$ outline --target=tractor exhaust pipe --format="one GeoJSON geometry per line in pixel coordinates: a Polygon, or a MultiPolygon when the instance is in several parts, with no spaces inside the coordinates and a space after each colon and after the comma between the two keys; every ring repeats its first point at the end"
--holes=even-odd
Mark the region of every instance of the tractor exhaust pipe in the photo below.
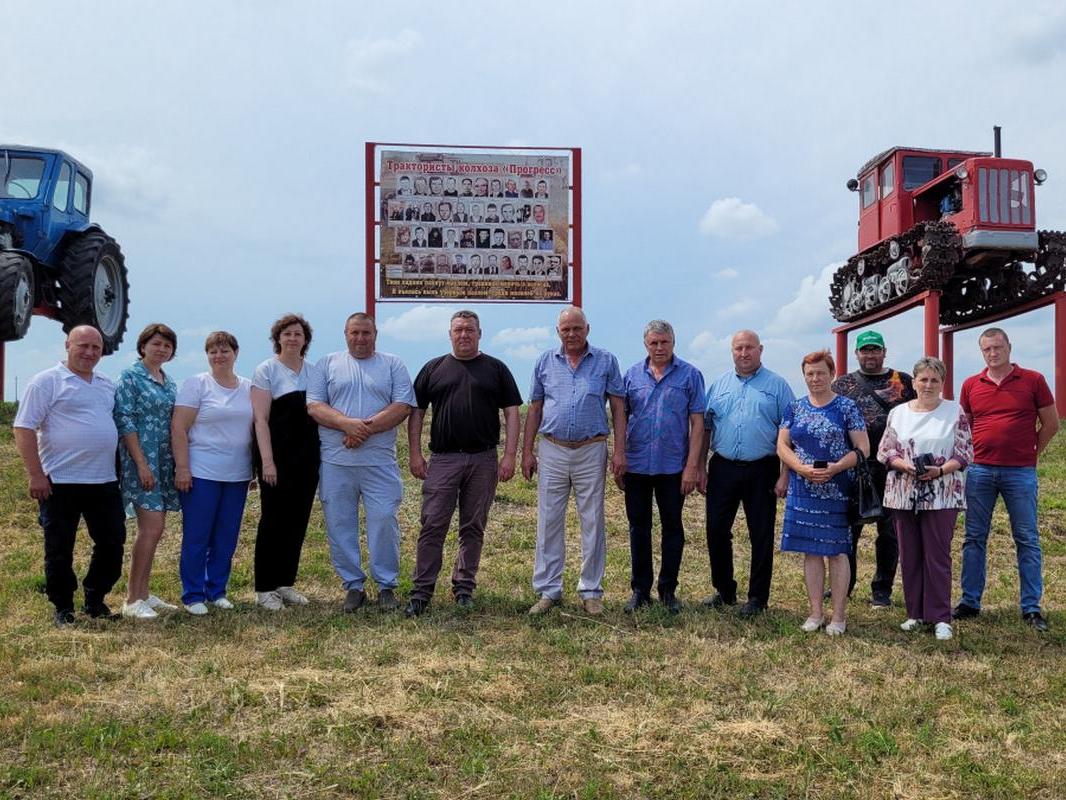
{"type": "Polygon", "coordinates": [[[994,158],[1002,158],[1001,141],[1001,126],[994,126],[994,158]]]}

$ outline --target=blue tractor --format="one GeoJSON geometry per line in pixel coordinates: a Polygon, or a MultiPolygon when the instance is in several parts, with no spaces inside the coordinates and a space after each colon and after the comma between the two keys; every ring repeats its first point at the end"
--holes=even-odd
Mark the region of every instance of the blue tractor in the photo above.
{"type": "Polygon", "coordinates": [[[13,341],[25,336],[34,312],[60,320],[65,332],[79,325],[91,325],[101,332],[106,354],[115,351],[123,339],[128,317],[128,280],[124,258],[117,242],[89,219],[92,190],[92,171],[62,151],[0,145],[0,341],[13,341]]]}

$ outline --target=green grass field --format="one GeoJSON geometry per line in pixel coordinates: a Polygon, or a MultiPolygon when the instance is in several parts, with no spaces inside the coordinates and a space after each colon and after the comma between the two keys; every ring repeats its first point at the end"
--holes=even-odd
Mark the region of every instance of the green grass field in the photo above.
{"type": "MultiPolygon", "coordinates": [[[[455,537],[449,537],[444,578],[429,614],[416,621],[370,609],[351,616],[338,613],[343,595],[329,563],[320,512],[314,515],[298,584],[312,599],[311,607],[272,614],[252,606],[252,548],[259,501],[251,495],[229,592],[238,610],[197,619],[179,611],[155,622],[91,622],[58,631],[42,589],[41,535],[8,427],[0,436],[0,796],[104,798],[444,797],[453,798],[1060,798],[1066,795],[1066,548],[1066,444],[1060,436],[1041,466],[1041,515],[1050,634],[1039,636],[1022,625],[1017,607],[1017,578],[1005,515],[998,511],[990,547],[989,588],[983,617],[956,626],[956,639],[946,643],[898,630],[904,615],[898,582],[893,609],[874,613],[865,604],[872,567],[872,528],[861,544],[858,598],[849,610],[849,634],[838,639],[798,631],[806,610],[799,557],[777,556],[770,612],[750,622],[698,606],[710,589],[701,503],[693,498],[686,510],[688,541],[679,593],[687,607],[677,618],[656,609],[629,618],[620,610],[628,594],[628,541],[622,499],[612,486],[608,494],[607,613],[586,618],[575,598],[576,535],[572,524],[566,603],[543,619],[528,619],[535,527],[535,488],[520,478],[501,486],[488,530],[475,609],[466,613],[451,603],[447,578],[455,537]]],[[[176,601],[179,518],[172,516],[156,564],[152,591],[176,601]]],[[[409,479],[402,513],[404,594],[411,569],[419,515],[419,488],[409,479]]],[[[747,581],[745,534],[738,525],[738,579],[747,581]]],[[[84,572],[87,536],[81,535],[77,552],[78,572],[84,572]]],[[[124,580],[109,599],[120,607],[124,580]]]]}

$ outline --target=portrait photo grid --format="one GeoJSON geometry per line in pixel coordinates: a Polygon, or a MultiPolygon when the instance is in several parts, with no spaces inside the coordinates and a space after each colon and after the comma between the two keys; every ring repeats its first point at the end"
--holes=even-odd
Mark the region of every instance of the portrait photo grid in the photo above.
{"type": "Polygon", "coordinates": [[[569,217],[568,158],[558,157],[481,154],[448,155],[407,152],[382,153],[380,262],[382,297],[426,297],[566,300],[568,280],[567,237],[569,217]]]}

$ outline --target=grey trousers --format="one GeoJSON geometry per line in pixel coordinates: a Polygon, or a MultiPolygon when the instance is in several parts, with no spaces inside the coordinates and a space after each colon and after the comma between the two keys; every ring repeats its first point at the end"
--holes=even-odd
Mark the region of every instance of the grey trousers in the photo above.
{"type": "Polygon", "coordinates": [[[601,441],[576,449],[564,448],[542,438],[538,444],[538,515],[535,563],[532,586],[539,596],[556,600],[561,599],[565,558],[565,529],[567,508],[571,491],[575,497],[581,532],[582,564],[577,590],[581,598],[597,598],[603,595],[602,583],[606,561],[606,544],[604,500],[607,454],[607,442],[601,441]]]}

